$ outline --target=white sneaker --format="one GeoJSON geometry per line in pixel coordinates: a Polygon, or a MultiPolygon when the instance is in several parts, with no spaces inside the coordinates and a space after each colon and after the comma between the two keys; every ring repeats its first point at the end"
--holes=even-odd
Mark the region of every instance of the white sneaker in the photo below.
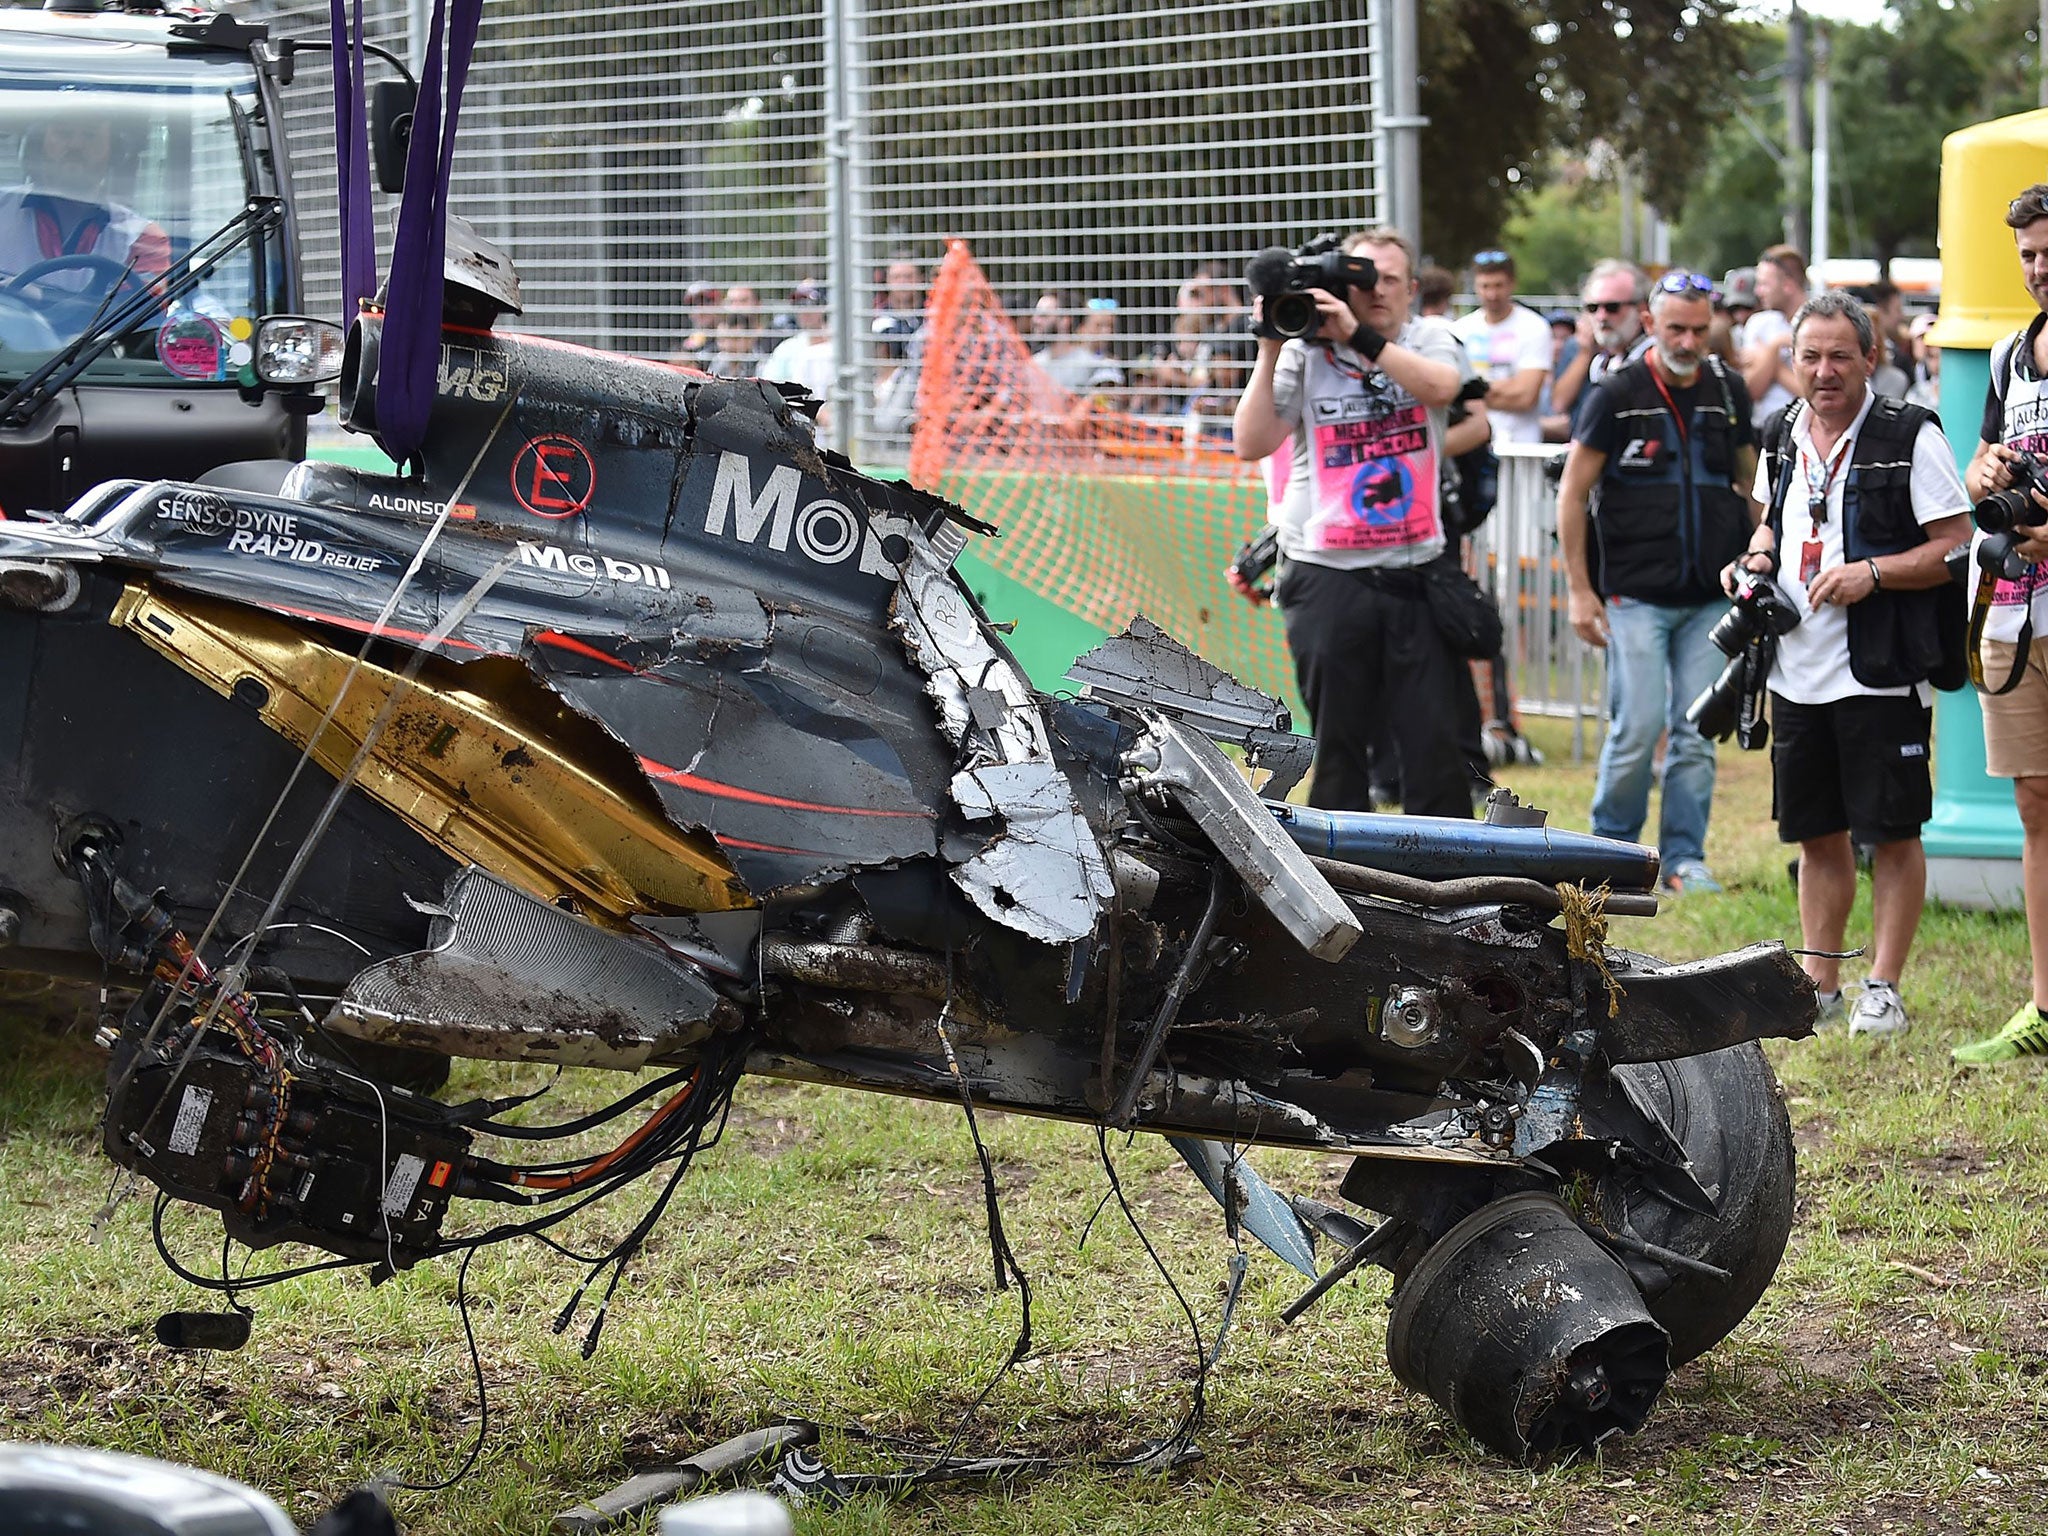
{"type": "Polygon", "coordinates": [[[1850,1019],[1849,1035],[1894,1036],[1902,1034],[1910,1028],[1910,1021],[1894,987],[1889,983],[1873,981],[1866,983],[1850,1019]]]}
{"type": "Polygon", "coordinates": [[[1823,993],[1816,990],[1818,1010],[1815,1025],[1816,1031],[1829,1029],[1842,1024],[1847,1016],[1847,1004],[1843,993],[1838,989],[1831,993],[1823,993]]]}

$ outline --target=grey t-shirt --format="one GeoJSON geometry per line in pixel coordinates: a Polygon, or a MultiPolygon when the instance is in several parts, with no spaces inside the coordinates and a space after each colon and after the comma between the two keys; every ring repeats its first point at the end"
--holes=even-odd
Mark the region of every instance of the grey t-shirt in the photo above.
{"type": "MultiPolygon", "coordinates": [[[[1271,516],[1285,557],[1338,568],[1417,565],[1437,557],[1445,542],[1438,511],[1443,436],[1447,426],[1447,409],[1425,406],[1380,369],[1346,347],[1292,340],[1283,347],[1274,374],[1274,412],[1293,430],[1286,485],[1275,489],[1271,516]]],[[[1446,321],[1435,317],[1414,317],[1394,342],[1430,360],[1450,363],[1464,379],[1473,376],[1466,350],[1446,321]]]]}

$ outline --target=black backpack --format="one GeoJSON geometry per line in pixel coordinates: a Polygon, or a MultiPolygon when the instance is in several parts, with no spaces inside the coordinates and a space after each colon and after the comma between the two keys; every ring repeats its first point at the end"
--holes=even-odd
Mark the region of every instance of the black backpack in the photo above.
{"type": "MultiPolygon", "coordinates": [[[[1484,524],[1497,504],[1500,466],[1498,457],[1489,442],[1447,460],[1441,477],[1440,516],[1446,538],[1453,542],[1472,533],[1484,524]]],[[[1464,394],[1450,405],[1447,425],[1455,425],[1469,416],[1464,394]]],[[[1474,379],[1465,388],[1476,396],[1484,394],[1486,381],[1474,379]]]]}

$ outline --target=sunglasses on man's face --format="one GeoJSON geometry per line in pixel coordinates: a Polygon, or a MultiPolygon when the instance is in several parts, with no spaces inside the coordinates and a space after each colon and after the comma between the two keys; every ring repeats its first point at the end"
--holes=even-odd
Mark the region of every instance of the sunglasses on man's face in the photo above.
{"type": "Polygon", "coordinates": [[[1632,301],[1586,301],[1583,306],[1584,312],[1591,314],[1619,314],[1634,306],[1632,301]]]}

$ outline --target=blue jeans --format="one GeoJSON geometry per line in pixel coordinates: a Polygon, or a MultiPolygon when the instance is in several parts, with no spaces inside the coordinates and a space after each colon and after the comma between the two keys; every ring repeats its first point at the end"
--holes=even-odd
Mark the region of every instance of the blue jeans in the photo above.
{"type": "Polygon", "coordinates": [[[1608,625],[1608,728],[1597,765],[1591,828],[1598,835],[1637,841],[1646,819],[1656,745],[1668,729],[1669,737],[1664,763],[1659,844],[1667,871],[1681,861],[1703,860],[1715,775],[1715,747],[1683,719],[1688,706],[1717,677],[1727,660],[1710,642],[1710,631],[1729,605],[1724,601],[1670,607],[1619,597],[1606,605],[1608,625]]]}

